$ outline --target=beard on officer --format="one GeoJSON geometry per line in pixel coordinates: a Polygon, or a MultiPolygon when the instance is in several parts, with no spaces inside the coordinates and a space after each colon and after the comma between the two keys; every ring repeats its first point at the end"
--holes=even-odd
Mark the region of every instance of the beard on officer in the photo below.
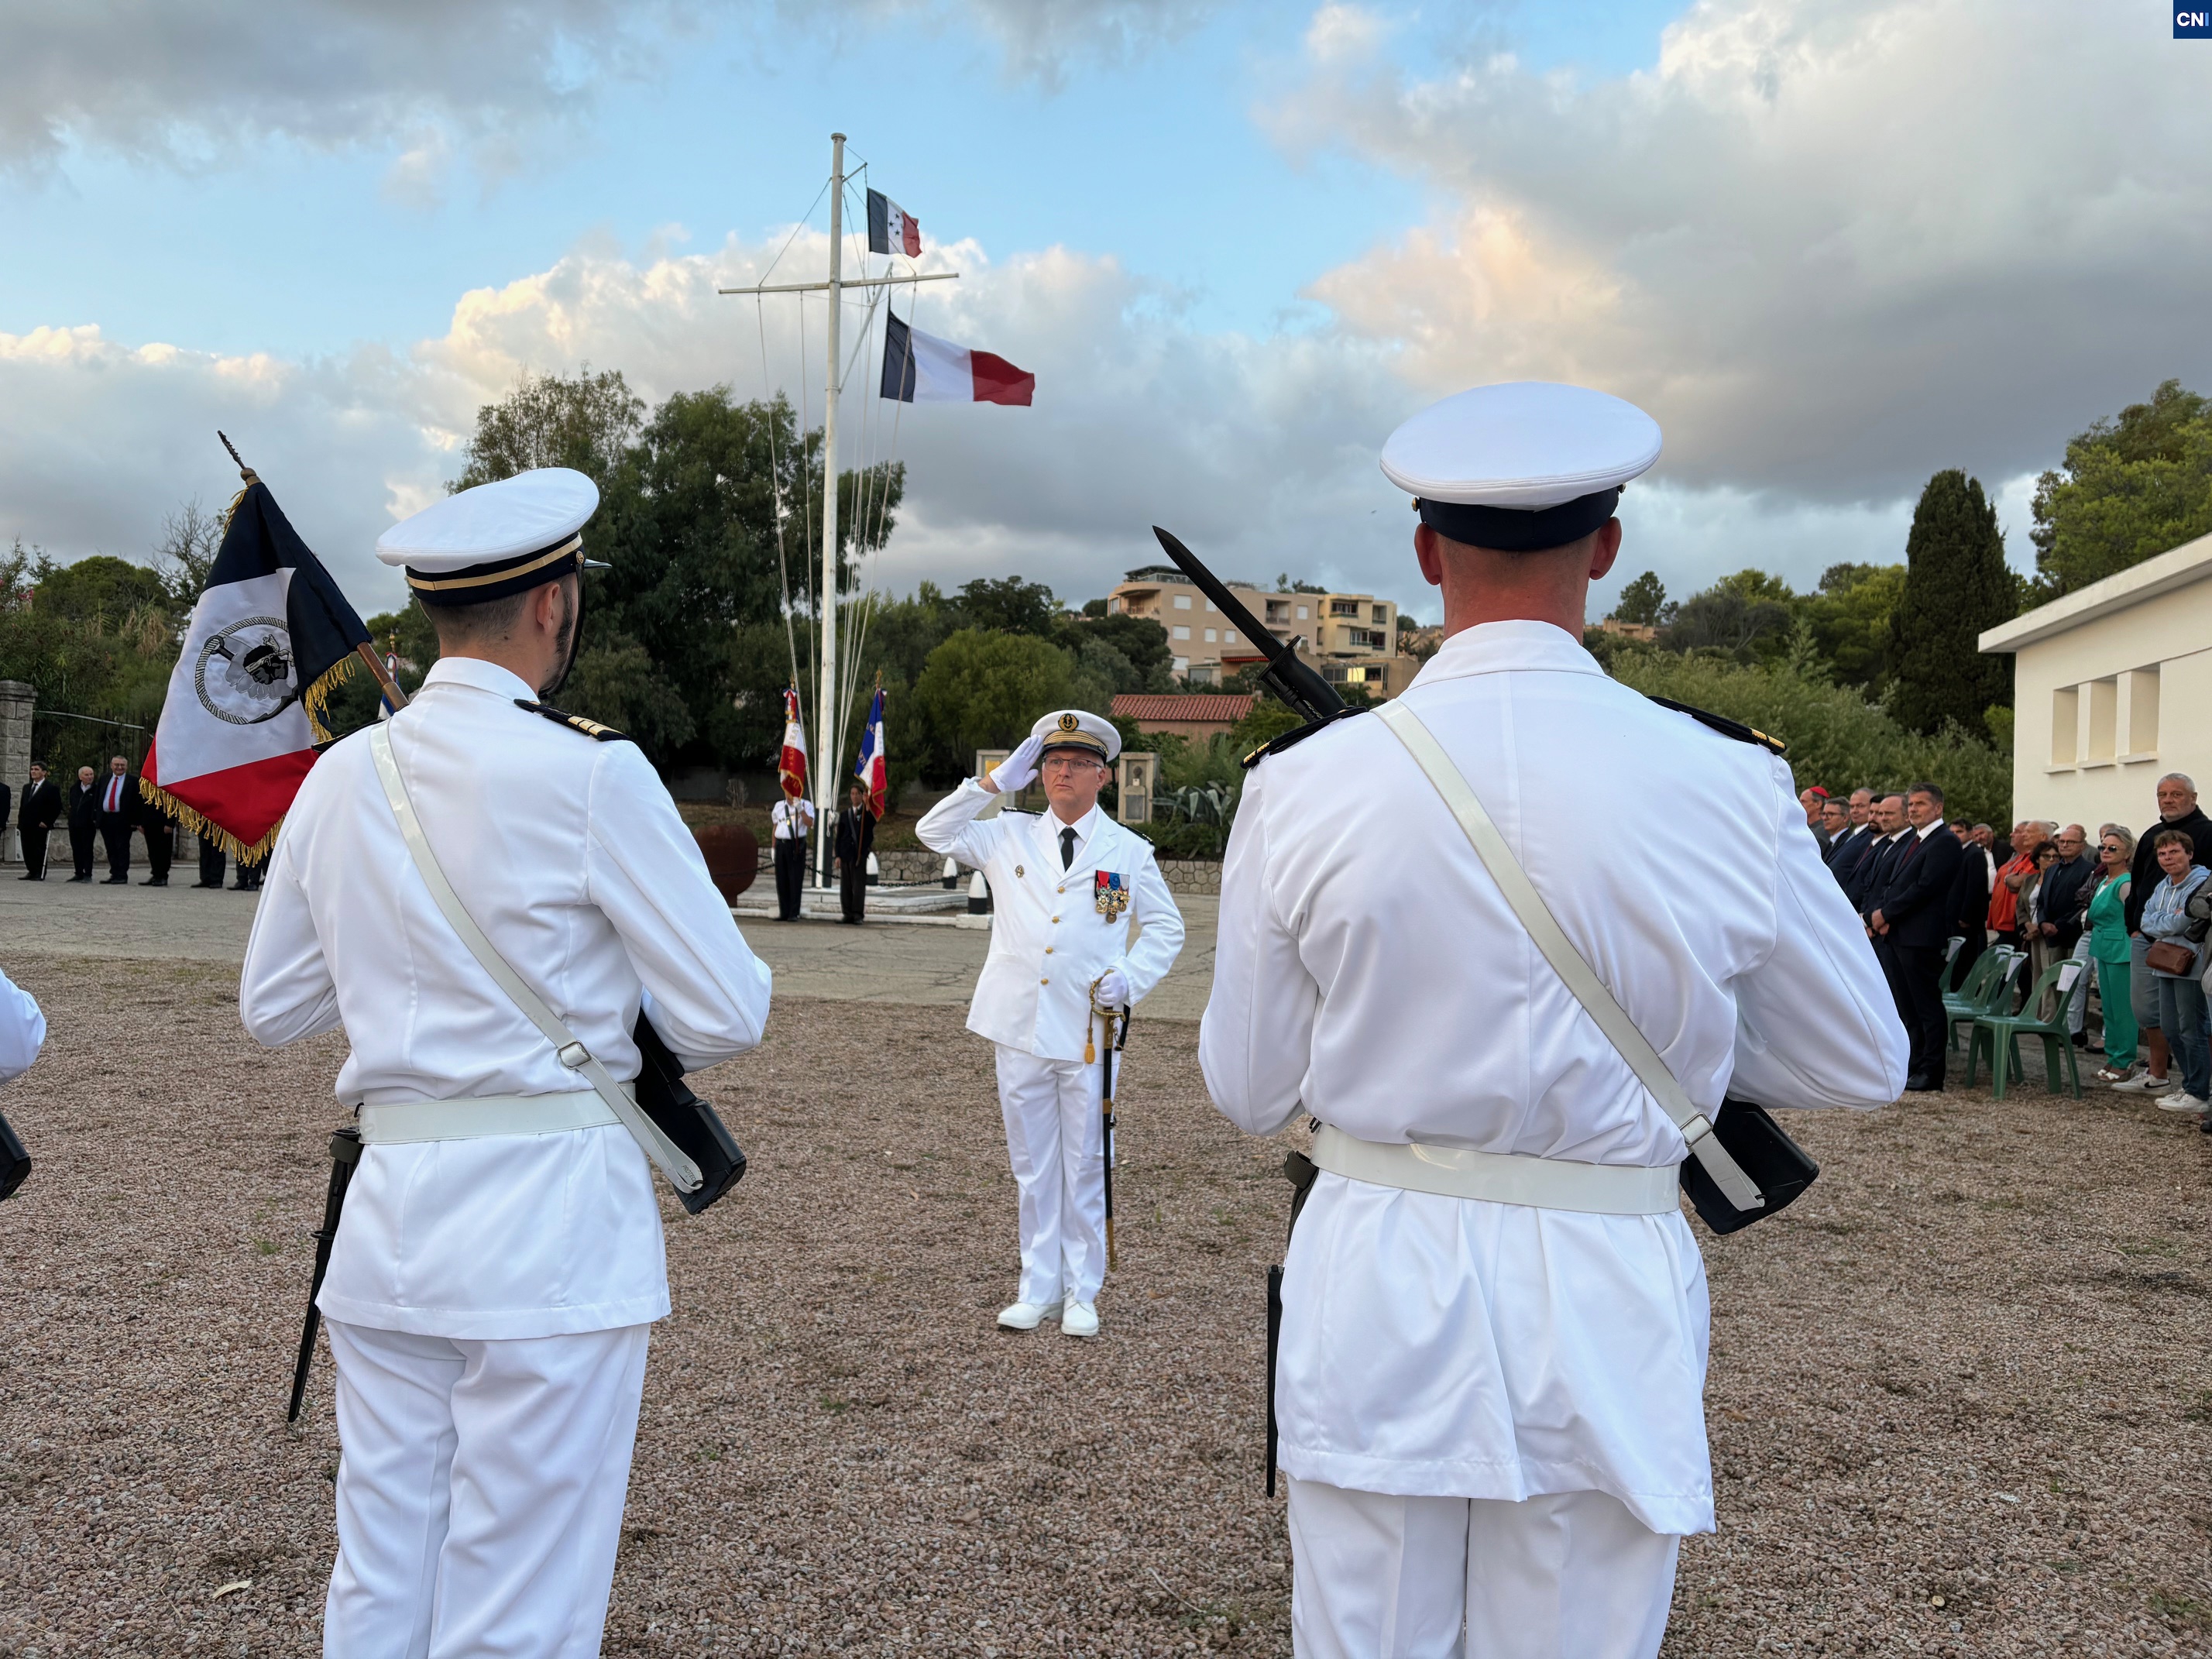
{"type": "Polygon", "coordinates": [[[1224,866],[1213,988],[1200,1029],[1200,1060],[1215,1104],[1248,1133],[1274,1134],[1303,1110],[1318,1119],[1312,1182],[1285,1257],[1275,1401],[1294,1562],[1293,1642],[1301,1659],[1479,1655],[1486,1659],[1650,1659],[1664,1635],[1680,1536],[1716,1525],[1702,1398],[1709,1343],[1706,1276],[1678,1193],[1688,1143],[1673,1115],[1588,1011],[1609,991],[1695,1117],[1717,1118],[1727,1094],[1771,1106],[1873,1108],[1894,1101],[1905,1078],[1905,1037],[1863,929],[1807,835],[1789,764],[1748,732],[1663,707],[1609,678],[1580,642],[1589,588],[1620,551],[1619,490],[1657,459],[1658,426],[1632,404],[1583,388],[1525,383],[1467,392],[1413,418],[1384,447],[1383,471],[1416,497],[1419,570],[1443,593],[1444,641],[1392,708],[1304,728],[1249,770],[1224,866]],[[1579,994],[1542,953],[1445,793],[1453,767],[1596,985],[1579,994]],[[1626,798],[1696,798],[1705,811],[1658,822],[1634,847],[1592,857],[1587,788],[1592,775],[1626,798]]]}
{"type": "Polygon", "coordinates": [[[992,1041],[1011,1166],[1018,1187],[1022,1273],[1018,1299],[998,1316],[1002,1328],[1028,1331],[1053,1318],[1068,1336],[1095,1337],[1099,1328],[1096,1302],[1107,1270],[1101,1067],[1085,1060],[1100,1008],[1122,1009],[1146,996],[1172,966],[1182,942],[1184,924],[1146,840],[1109,817],[1096,804],[1121,742],[1113,724],[1084,710],[1045,714],[1003,763],[947,795],[916,826],[923,844],[983,872],[994,898],[990,950],[970,1004],[968,1028],[992,1041]],[[1038,817],[1008,810],[982,819],[990,805],[1042,775],[1049,810],[1038,817]]]}
{"type": "Polygon", "coordinates": [[[377,550],[427,607],[443,653],[408,707],[329,747],[304,781],[270,858],[240,977],[240,1013],[249,1035],[272,1048],[342,1027],[350,1046],[335,1092],[359,1113],[362,1148],[318,1300],[337,1370],[337,1557],[324,1612],[324,1650],[334,1659],[365,1655],[597,1653],[606,1613],[653,1322],[671,1312],[659,1207],[646,1155],[607,1099],[581,1084],[575,1048],[624,1089],[640,1073],[640,1010],[689,1071],[758,1044],[771,991],[655,769],[623,735],[544,705],[574,654],[583,600],[581,532],[599,503],[596,486],[574,471],[543,468],[452,495],[384,533],[377,550]],[[476,929],[572,1037],[557,1047],[483,964],[434,899],[374,758],[380,733],[434,860],[476,929]]]}

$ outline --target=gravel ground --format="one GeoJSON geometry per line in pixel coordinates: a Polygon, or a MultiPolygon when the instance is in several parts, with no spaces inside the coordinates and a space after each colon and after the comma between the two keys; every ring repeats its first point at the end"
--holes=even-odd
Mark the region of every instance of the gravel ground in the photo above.
{"type": "MultiPolygon", "coordinates": [[[[997,1333],[990,1316],[1014,1289],[1013,1209],[984,1045],[960,1032],[958,1009],[784,1002],[767,1048],[702,1079],[754,1158],[737,1197],[698,1220],[667,1206],[677,1315],[657,1330],[607,1647],[609,1653],[1287,1653],[1288,1565],[1280,1508],[1259,1485],[1261,1273],[1280,1240],[1279,1148],[1241,1140],[1203,1103],[1189,1024],[1140,1023],[1130,1052],[1121,1187],[1122,1267],[1103,1297],[1100,1341],[997,1333]]],[[[1716,1313],[1711,1402],[1723,1532],[1686,1546],[1668,1652],[2202,1653],[2212,1645],[2212,1366],[2207,1359],[2209,1139],[2142,1105],[1975,1092],[1853,1118],[1791,1119],[1829,1173],[1786,1217],[1708,1247],[1716,1313]]],[[[39,1066],[1,1102],[41,1162],[0,1225],[0,1653],[313,1653],[332,1540],[328,1359],[298,1431],[281,1417],[320,1201],[336,1042],[264,1055],[241,1036],[222,969],[31,957],[9,965],[46,1005],[54,1032],[39,1066]]]]}

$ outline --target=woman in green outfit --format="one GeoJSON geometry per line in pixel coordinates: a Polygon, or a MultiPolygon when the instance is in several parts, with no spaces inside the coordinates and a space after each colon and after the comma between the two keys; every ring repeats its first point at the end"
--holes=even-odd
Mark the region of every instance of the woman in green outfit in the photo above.
{"type": "Polygon", "coordinates": [[[2138,1034],[2130,1000],[2130,945],[2124,915],[2135,848],[2134,837],[2124,828],[2107,826],[2100,839],[2100,879],[2088,904],[2087,916],[2091,931],[2091,951],[2103,1014],[2106,1065],[2094,1074],[2095,1080],[2110,1085],[2127,1080],[2136,1064],[2138,1034]]]}

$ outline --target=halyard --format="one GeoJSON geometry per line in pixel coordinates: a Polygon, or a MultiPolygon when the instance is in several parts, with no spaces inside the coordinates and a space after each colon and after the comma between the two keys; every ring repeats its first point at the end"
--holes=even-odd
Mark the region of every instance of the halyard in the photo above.
{"type": "MultiPolygon", "coordinates": [[[[1015,1280],[1013,1206],[985,1045],[962,1031],[958,1008],[782,999],[764,1048],[700,1079],[753,1159],[735,1196],[702,1218],[665,1203],[676,1314],[656,1331],[606,1650],[611,1653],[1287,1653],[1289,1563],[1280,1506],[1261,1492],[1263,1272],[1282,1243],[1281,1146],[1243,1140],[1206,1104],[1190,1023],[1140,1017],[1127,1052],[1118,1194],[1121,1269],[1108,1281],[1097,1343],[993,1328],[1015,1280]]],[[[1705,1246],[1715,1315],[1710,1407],[1722,1531],[1686,1546],[1667,1652],[2184,1653],[2212,1644],[2212,1275],[2207,1236],[2212,1139],[2124,1097],[1989,1098],[1984,1086],[1857,1117],[1789,1115],[1826,1174],[1785,1217],[1705,1246]]],[[[337,1039],[267,1054],[238,1029],[234,970],[222,964],[17,956],[5,966],[45,1004],[53,1031],[38,1067],[0,1097],[38,1162],[0,1228],[0,1653],[314,1653],[332,1541],[331,1370],[322,1354],[300,1427],[282,1416],[325,1177],[337,1039]]]]}

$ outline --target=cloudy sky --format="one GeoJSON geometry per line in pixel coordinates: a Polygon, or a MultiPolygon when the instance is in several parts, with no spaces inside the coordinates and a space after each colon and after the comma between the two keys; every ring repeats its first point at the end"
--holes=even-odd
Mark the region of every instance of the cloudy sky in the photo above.
{"type": "MultiPolygon", "coordinates": [[[[817,278],[827,263],[829,131],[924,226],[927,267],[961,272],[913,299],[917,325],[1006,356],[1039,377],[1033,409],[882,405],[864,343],[841,411],[848,462],[896,453],[910,465],[908,508],[874,578],[887,588],[1018,571],[1081,600],[1153,556],[1146,526],[1164,522],[1235,576],[1290,573],[1387,594],[1433,615],[1407,550],[1412,516],[1374,465],[1389,428],[1430,398],[1485,380],[1572,379],[1638,400],[1666,429],[1665,459],[1626,501],[1623,576],[1649,566],[1678,594],[1747,564],[1809,585],[1833,561],[1899,558],[1912,496],[1933,470],[1964,465],[1997,493],[2015,562],[2027,565],[2027,494],[2072,432],[2171,376],[2212,390],[2210,45],[2172,41],[2164,9],[2135,0],[1732,0],[1310,7],[1188,0],[295,0],[281,15],[243,0],[0,2],[0,540],[140,556],[184,499],[219,504],[234,486],[213,434],[229,431],[365,611],[399,594],[369,551],[380,530],[441,490],[479,406],[528,372],[617,367],[647,398],[716,383],[822,404],[822,301],[718,298],[717,285],[817,278]]],[[[859,301],[845,314],[848,345],[874,324],[859,301]]]]}

